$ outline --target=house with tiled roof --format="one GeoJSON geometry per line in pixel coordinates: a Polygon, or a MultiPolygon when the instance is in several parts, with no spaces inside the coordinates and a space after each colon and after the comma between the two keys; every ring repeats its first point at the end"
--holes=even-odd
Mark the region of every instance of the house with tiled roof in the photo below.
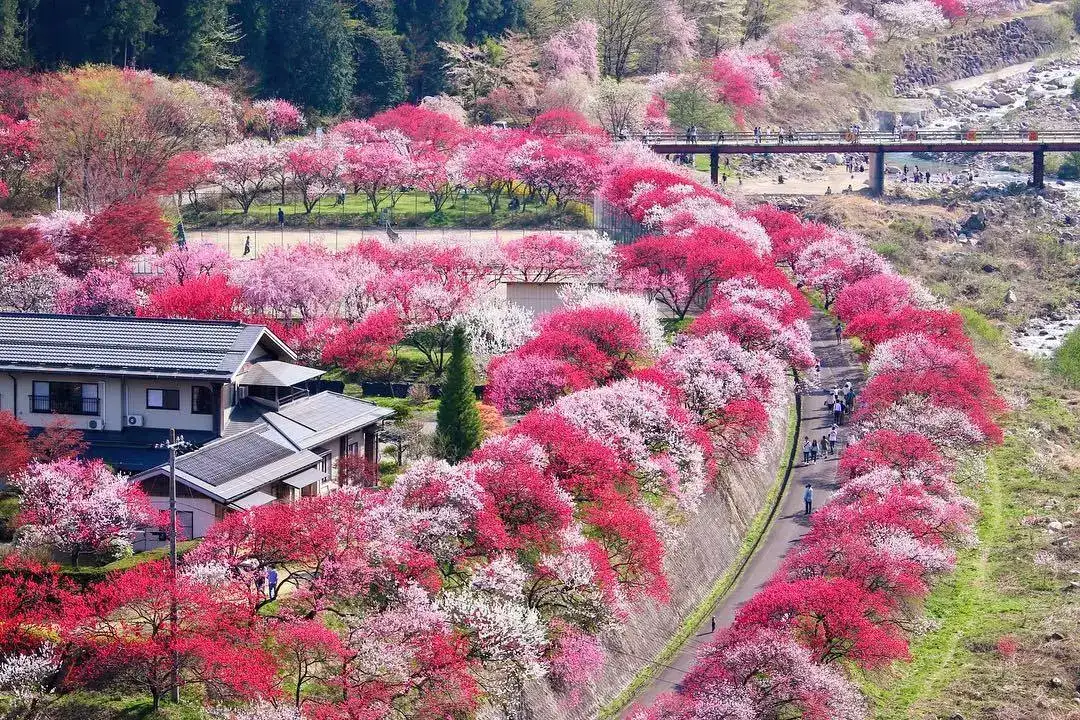
{"type": "Polygon", "coordinates": [[[297,364],[295,352],[264,326],[243,323],[173,319],[0,313],[0,406],[33,429],[44,429],[60,418],[82,431],[90,445],[88,454],[134,476],[159,507],[168,504],[168,457],[163,445],[173,428],[189,445],[176,462],[179,519],[188,537],[199,537],[226,512],[321,492],[335,482],[338,462],[353,453],[377,464],[379,427],[393,411],[362,400],[327,391],[311,394],[308,388],[323,371],[297,364]]]}

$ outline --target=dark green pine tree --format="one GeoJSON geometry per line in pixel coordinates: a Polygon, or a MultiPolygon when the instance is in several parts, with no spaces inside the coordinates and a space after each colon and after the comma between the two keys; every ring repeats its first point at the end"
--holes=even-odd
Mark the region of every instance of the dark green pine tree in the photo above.
{"type": "Polygon", "coordinates": [[[453,463],[460,461],[480,445],[483,430],[474,392],[475,384],[471,358],[467,349],[465,331],[459,326],[453,332],[450,359],[438,409],[436,437],[437,447],[444,458],[453,463]]]}
{"type": "Polygon", "coordinates": [[[403,36],[404,50],[410,61],[408,84],[410,97],[415,100],[444,91],[447,87],[445,72],[446,55],[438,45],[440,41],[457,43],[464,40],[468,0],[400,0],[396,4],[398,15],[398,31],[403,36]]]}
{"type": "Polygon", "coordinates": [[[264,95],[281,97],[318,113],[333,115],[342,112],[352,95],[354,74],[351,20],[339,0],[274,0],[268,13],[267,36],[262,80],[264,95]]]}

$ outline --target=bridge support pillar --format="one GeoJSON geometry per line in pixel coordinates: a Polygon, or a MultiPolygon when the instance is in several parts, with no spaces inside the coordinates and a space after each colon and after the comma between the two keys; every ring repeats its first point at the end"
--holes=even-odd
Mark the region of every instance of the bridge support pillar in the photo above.
{"type": "Polygon", "coordinates": [[[874,197],[881,197],[885,191],[885,153],[882,151],[868,153],[870,195],[874,197]]]}
{"type": "Polygon", "coordinates": [[[711,181],[714,186],[718,184],[719,180],[719,149],[714,147],[710,152],[710,175],[711,181]]]}
{"type": "Polygon", "coordinates": [[[1032,186],[1037,189],[1044,189],[1045,185],[1044,179],[1045,173],[1044,150],[1036,150],[1033,155],[1033,163],[1032,186]]]}

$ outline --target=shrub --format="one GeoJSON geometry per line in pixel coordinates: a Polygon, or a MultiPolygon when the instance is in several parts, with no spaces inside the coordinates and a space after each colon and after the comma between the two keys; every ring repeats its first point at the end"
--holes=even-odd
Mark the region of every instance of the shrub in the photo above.
{"type": "Polygon", "coordinates": [[[426,384],[420,383],[412,383],[408,390],[408,397],[409,403],[415,406],[421,406],[430,399],[430,392],[426,384]]]}
{"type": "Polygon", "coordinates": [[[1074,385],[1080,386],[1080,328],[1076,328],[1067,335],[1064,341],[1055,354],[1053,364],[1054,369],[1070,383],[1074,385]]]}

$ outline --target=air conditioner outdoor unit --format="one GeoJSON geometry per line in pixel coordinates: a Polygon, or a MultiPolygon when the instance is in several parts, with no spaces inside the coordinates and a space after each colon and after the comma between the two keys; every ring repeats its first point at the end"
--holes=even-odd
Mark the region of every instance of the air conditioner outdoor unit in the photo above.
{"type": "Polygon", "coordinates": [[[131,414],[126,416],[126,425],[130,427],[142,427],[144,424],[144,417],[141,415],[131,414]]]}
{"type": "Polygon", "coordinates": [[[96,430],[100,429],[101,425],[101,421],[94,419],[88,420],[88,429],[92,430],[96,430]]]}

